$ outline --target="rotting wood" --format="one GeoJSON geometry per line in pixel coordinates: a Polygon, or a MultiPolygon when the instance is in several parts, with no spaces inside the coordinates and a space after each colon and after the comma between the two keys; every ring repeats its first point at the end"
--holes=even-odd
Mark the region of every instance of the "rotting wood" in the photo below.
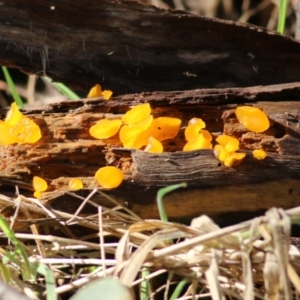
{"type": "Polygon", "coordinates": [[[300,81],[299,67],[300,63],[300,43],[294,39],[254,26],[215,19],[206,18],[181,11],[161,9],[134,1],[92,0],[63,0],[52,3],[36,0],[5,0],[1,2],[0,21],[0,64],[18,68],[26,72],[41,75],[45,74],[76,89],[88,91],[93,84],[100,83],[107,89],[111,89],[115,94],[123,94],[157,90],[161,91],[184,90],[213,87],[217,88],[275,84],[300,81]]]}
{"type": "MultiPolygon", "coordinates": [[[[25,195],[32,195],[31,181],[34,174],[47,179],[50,184],[49,191],[43,199],[53,206],[67,212],[75,211],[78,205],[74,197],[65,194],[69,179],[76,176],[82,179],[87,190],[78,192],[79,195],[87,195],[96,185],[93,176],[98,168],[108,163],[119,166],[127,176],[120,188],[105,192],[118,200],[122,204],[127,205],[142,218],[158,218],[155,200],[156,192],[160,187],[184,181],[188,183],[188,188],[177,191],[166,197],[166,208],[170,218],[183,218],[201,214],[218,215],[230,212],[245,212],[262,210],[274,206],[286,208],[298,205],[300,197],[300,149],[299,145],[300,131],[298,117],[300,110],[300,103],[295,101],[265,102],[249,100],[265,99],[266,95],[260,89],[269,90],[269,98],[274,98],[290,89],[298,89],[297,84],[276,87],[257,87],[245,90],[244,99],[242,89],[228,89],[218,90],[219,97],[222,101],[204,101],[205,97],[211,95],[214,90],[193,91],[166,93],[145,93],[141,95],[128,95],[107,101],[99,99],[74,102],[65,102],[24,112],[39,124],[43,133],[42,139],[34,145],[14,145],[1,148],[1,167],[0,180],[2,184],[1,193],[7,192],[7,185],[18,185],[25,195]],[[104,140],[94,140],[88,133],[89,127],[101,118],[114,118],[123,113],[131,106],[141,102],[150,102],[154,116],[170,116],[182,118],[183,127],[176,139],[164,142],[166,153],[158,155],[122,148],[117,136],[104,140]],[[207,125],[207,129],[216,135],[224,131],[240,138],[242,150],[249,154],[241,165],[235,168],[223,167],[215,157],[212,150],[202,150],[185,153],[181,151],[185,142],[183,132],[188,120],[195,116],[203,118],[207,125]],[[263,108],[271,120],[272,126],[265,133],[259,134],[247,133],[237,122],[232,111],[237,104],[228,103],[225,95],[229,95],[229,90],[238,92],[241,97],[239,104],[248,103],[263,108]],[[251,149],[262,148],[268,151],[268,157],[263,161],[258,161],[251,157],[251,149]]],[[[112,205],[100,195],[96,195],[92,200],[105,206],[112,205]]]]}

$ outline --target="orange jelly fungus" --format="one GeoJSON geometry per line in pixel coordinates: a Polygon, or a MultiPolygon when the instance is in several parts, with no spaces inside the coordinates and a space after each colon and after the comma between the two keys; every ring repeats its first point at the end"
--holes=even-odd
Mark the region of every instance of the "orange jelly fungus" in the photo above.
{"type": "Polygon", "coordinates": [[[158,140],[161,141],[174,138],[176,137],[180,129],[181,124],[181,120],[177,118],[167,117],[161,117],[154,119],[152,124],[150,128],[149,127],[150,135],[152,136],[158,140]]]}
{"type": "Polygon", "coordinates": [[[218,144],[219,145],[215,145],[214,150],[214,154],[218,160],[222,161],[223,163],[227,156],[229,155],[227,151],[225,151],[224,147],[218,144]]]}
{"type": "Polygon", "coordinates": [[[109,189],[118,187],[122,182],[124,177],[124,175],[121,170],[113,166],[107,166],[101,168],[96,172],[95,177],[99,185],[104,188],[108,188],[109,189]]]}
{"type": "Polygon", "coordinates": [[[14,143],[23,144],[34,143],[36,142],[42,137],[40,128],[39,127],[35,122],[26,117],[24,117],[15,125],[9,129],[9,135],[13,138],[14,142],[14,143]]]}
{"type": "Polygon", "coordinates": [[[125,124],[130,125],[141,122],[142,121],[149,117],[149,116],[151,113],[151,108],[148,102],[144,104],[141,104],[133,107],[127,112],[123,115],[122,120],[124,123],[125,124]]]}
{"type": "Polygon", "coordinates": [[[109,100],[113,93],[112,91],[108,90],[104,90],[102,93],[102,95],[104,99],[105,100],[109,100]]]}
{"type": "Polygon", "coordinates": [[[232,167],[237,166],[242,163],[242,162],[246,155],[246,153],[231,153],[230,155],[226,157],[224,161],[224,165],[228,167],[232,167]]]}
{"type": "Polygon", "coordinates": [[[209,139],[206,138],[203,134],[199,134],[196,138],[190,141],[184,146],[183,151],[189,151],[201,149],[211,149],[212,147],[212,145],[209,139]]]}
{"type": "Polygon", "coordinates": [[[268,129],[270,125],[269,120],[266,114],[261,110],[257,108],[249,106],[241,106],[236,108],[236,116],[239,122],[247,129],[256,133],[259,133],[264,131],[268,129]]]}
{"type": "Polygon", "coordinates": [[[163,146],[160,141],[152,137],[149,137],[148,142],[144,150],[145,152],[154,153],[162,153],[163,151],[163,146]]]}
{"type": "Polygon", "coordinates": [[[87,98],[91,98],[100,97],[102,96],[102,90],[101,85],[97,84],[95,86],[91,88],[87,96],[87,98]]]}
{"type": "Polygon", "coordinates": [[[198,125],[190,125],[186,127],[185,132],[185,137],[188,142],[193,140],[199,136],[201,134],[207,139],[210,141],[212,140],[212,137],[210,133],[206,130],[202,129],[202,127],[198,125]]]}
{"type": "Polygon", "coordinates": [[[119,130],[122,124],[122,122],[120,119],[112,120],[103,119],[99,121],[95,124],[96,125],[91,126],[89,130],[90,135],[98,139],[106,139],[113,136],[118,133],[119,130]]]}
{"type": "Polygon", "coordinates": [[[74,178],[70,179],[69,183],[68,187],[69,185],[69,189],[74,191],[79,190],[83,188],[83,184],[81,180],[77,178],[74,178]]]}
{"type": "Polygon", "coordinates": [[[101,85],[97,84],[95,86],[91,88],[87,96],[87,98],[92,98],[101,97],[101,95],[104,99],[105,100],[109,100],[113,93],[112,91],[108,90],[106,90],[102,91],[101,85]]]}
{"type": "Polygon", "coordinates": [[[189,121],[188,125],[196,125],[200,127],[200,129],[202,129],[206,127],[206,123],[200,118],[193,118],[189,121]]]}
{"type": "Polygon", "coordinates": [[[252,153],[255,158],[259,160],[262,160],[266,158],[267,154],[264,150],[256,149],[258,150],[254,150],[252,153]]]}
{"type": "Polygon", "coordinates": [[[0,120],[0,130],[1,134],[0,139],[0,145],[8,145],[16,143],[20,144],[33,143],[37,142],[41,137],[41,131],[39,127],[35,122],[28,118],[23,115],[19,110],[16,103],[12,103],[11,107],[4,122],[0,120]]]}
{"type": "Polygon", "coordinates": [[[222,146],[223,146],[225,151],[230,152],[234,152],[238,150],[239,148],[239,140],[233,137],[226,135],[221,135],[215,140],[222,146]]]}
{"type": "Polygon", "coordinates": [[[11,108],[8,112],[6,117],[5,122],[7,125],[12,126],[16,125],[22,118],[25,118],[25,116],[20,112],[16,103],[14,101],[11,105],[11,108]]]}
{"type": "Polygon", "coordinates": [[[33,182],[33,187],[35,191],[39,191],[42,192],[47,190],[48,186],[47,182],[42,178],[38,176],[34,176],[33,179],[32,184],[33,182]]]}
{"type": "Polygon", "coordinates": [[[120,140],[125,148],[133,148],[138,149],[147,144],[150,136],[150,130],[149,132],[150,127],[153,122],[153,116],[151,115],[145,119],[137,124],[127,125],[122,126],[121,131],[120,129],[119,136],[120,140]]]}
{"type": "Polygon", "coordinates": [[[34,176],[32,181],[33,187],[35,191],[34,193],[34,197],[39,198],[41,198],[43,192],[47,190],[48,186],[47,182],[42,178],[37,176],[34,176]]]}

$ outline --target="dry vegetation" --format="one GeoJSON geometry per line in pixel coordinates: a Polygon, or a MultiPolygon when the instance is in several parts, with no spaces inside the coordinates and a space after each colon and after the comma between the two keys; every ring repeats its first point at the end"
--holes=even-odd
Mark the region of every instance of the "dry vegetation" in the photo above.
{"type": "MultiPolygon", "coordinates": [[[[300,292],[300,255],[299,248],[291,244],[291,224],[300,224],[300,207],[285,211],[281,209],[272,208],[263,216],[231,226],[221,228],[205,215],[193,219],[189,225],[156,220],[143,220],[128,208],[100,190],[95,189],[78,193],[63,191],[54,191],[48,198],[61,200],[60,196],[64,195],[64,201],[78,199],[78,211],[69,212],[65,204],[61,210],[58,205],[52,207],[46,199],[41,201],[18,193],[21,182],[15,182],[15,190],[3,185],[0,197],[1,212],[21,244],[7,242],[7,232],[0,234],[1,242],[0,252],[2,257],[8,257],[16,249],[25,249],[31,268],[26,265],[23,257],[18,251],[14,256],[17,261],[9,260],[2,262],[0,268],[3,279],[13,286],[25,292],[30,297],[36,297],[33,292],[38,292],[40,298],[45,298],[49,290],[44,275],[35,276],[36,263],[42,263],[52,270],[55,278],[55,293],[62,299],[67,299],[81,287],[97,278],[112,276],[128,287],[133,288],[137,298],[142,297],[139,288],[143,282],[148,282],[143,299],[169,299],[179,282],[184,286],[179,296],[171,299],[273,299],[298,299],[300,292]],[[101,206],[92,200],[98,194],[107,199],[108,207],[101,206]]],[[[278,10],[274,0],[248,1],[219,0],[209,1],[175,0],[149,0],[143,1],[160,7],[182,9],[195,13],[243,22],[252,22],[272,30],[276,29],[278,10]]],[[[28,100],[28,105],[41,105],[42,101],[49,102],[61,100],[52,87],[45,83],[48,93],[35,93],[35,80],[30,76],[28,87],[19,86],[19,93],[28,100]]],[[[287,34],[293,35],[295,30],[293,8],[296,2],[292,0],[288,12],[287,34]]],[[[8,91],[7,84],[0,82],[1,91],[8,91]]],[[[7,99],[1,97],[1,105],[5,107],[7,99]]]]}

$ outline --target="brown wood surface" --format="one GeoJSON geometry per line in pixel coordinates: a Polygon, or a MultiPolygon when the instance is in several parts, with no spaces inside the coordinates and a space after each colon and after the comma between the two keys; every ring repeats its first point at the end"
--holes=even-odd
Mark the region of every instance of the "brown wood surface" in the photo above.
{"type": "MultiPolygon", "coordinates": [[[[151,218],[158,217],[155,198],[158,189],[171,184],[187,182],[188,187],[175,192],[165,198],[166,207],[170,218],[182,218],[201,214],[218,215],[230,212],[245,212],[262,210],[273,206],[292,207],[300,204],[300,152],[299,141],[300,131],[298,117],[300,110],[300,103],[294,100],[286,101],[258,101],[265,99],[267,93],[270,98],[277,98],[281,95],[299,89],[300,84],[288,84],[280,86],[256,87],[244,89],[212,89],[180,92],[160,93],[149,93],[122,96],[106,101],[100,99],[58,103],[46,107],[33,109],[24,113],[37,122],[42,129],[43,135],[42,139],[34,145],[14,145],[0,148],[0,180],[2,184],[1,193],[5,194],[8,185],[18,185],[25,195],[32,195],[31,179],[35,175],[46,178],[50,185],[49,190],[43,199],[64,211],[75,211],[79,204],[74,197],[65,194],[68,190],[68,180],[73,177],[78,177],[83,180],[86,190],[77,193],[81,195],[86,195],[97,186],[93,177],[97,169],[107,164],[119,166],[126,174],[124,183],[117,189],[105,192],[127,205],[142,218],[151,218]],[[153,116],[170,116],[182,118],[182,128],[177,138],[164,142],[166,154],[149,154],[142,151],[122,148],[117,136],[104,140],[95,140],[90,136],[88,131],[91,125],[101,118],[114,118],[125,112],[132,105],[149,101],[153,109],[153,116]],[[190,152],[181,152],[184,144],[184,128],[191,117],[202,117],[207,124],[207,128],[215,136],[223,132],[236,136],[241,140],[241,150],[249,153],[242,165],[234,168],[223,167],[215,157],[212,150],[202,150],[190,152]],[[271,128],[262,134],[255,134],[248,132],[237,123],[234,114],[234,108],[238,105],[230,103],[226,95],[235,98],[238,93],[240,97],[239,104],[248,103],[264,109],[271,121],[271,128]],[[251,157],[251,150],[263,147],[268,153],[268,157],[261,162],[251,157]],[[217,101],[205,99],[215,93],[219,95],[217,101]]],[[[105,205],[113,205],[100,195],[96,195],[92,200],[105,205]]]]}
{"type": "Polygon", "coordinates": [[[101,83],[105,89],[110,89],[116,94],[126,94],[135,92],[185,90],[218,87],[235,87],[276,84],[300,81],[300,43],[293,39],[253,26],[215,19],[206,18],[181,11],[160,9],[133,1],[93,0],[64,0],[53,2],[34,0],[3,0],[1,4],[0,17],[0,64],[19,68],[26,72],[41,75],[46,74],[54,79],[86,93],[94,83],[101,83]]]}

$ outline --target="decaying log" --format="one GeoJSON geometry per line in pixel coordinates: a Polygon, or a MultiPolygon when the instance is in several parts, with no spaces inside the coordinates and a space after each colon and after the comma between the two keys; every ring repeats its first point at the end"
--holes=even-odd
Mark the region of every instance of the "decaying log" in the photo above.
{"type": "MultiPolygon", "coordinates": [[[[83,196],[97,186],[93,177],[97,169],[107,164],[117,165],[124,171],[126,179],[119,188],[105,192],[127,205],[142,218],[158,218],[155,197],[158,189],[167,185],[184,182],[188,184],[187,188],[177,191],[166,197],[166,209],[171,218],[189,217],[201,214],[218,215],[230,212],[256,211],[275,206],[286,208],[300,205],[300,149],[299,144],[300,132],[299,123],[300,103],[295,101],[265,101],[267,96],[273,99],[292,91],[299,91],[300,85],[295,83],[278,86],[256,87],[244,89],[213,89],[179,92],[132,94],[106,101],[100,99],[58,103],[24,112],[41,127],[43,134],[42,139],[33,145],[21,145],[1,146],[0,177],[1,193],[7,193],[7,185],[17,184],[24,195],[32,195],[31,179],[35,175],[46,178],[50,185],[49,190],[42,199],[64,211],[75,211],[78,204],[72,196],[66,194],[69,179],[73,177],[82,178],[86,190],[78,193],[83,196]],[[182,121],[182,128],[176,139],[164,141],[165,154],[149,154],[142,151],[122,148],[117,135],[106,140],[95,140],[89,134],[89,127],[102,118],[114,118],[127,111],[130,106],[149,101],[152,107],[154,117],[163,116],[179,117],[182,121]],[[184,128],[190,119],[195,116],[203,118],[207,125],[207,129],[215,136],[223,132],[236,136],[240,139],[242,151],[246,151],[248,155],[242,164],[233,168],[224,167],[214,156],[213,150],[205,150],[182,152],[184,142],[184,128]],[[240,96],[239,104],[248,103],[264,109],[271,121],[271,126],[266,132],[259,134],[248,132],[236,121],[233,109],[237,106],[229,98],[240,96]],[[252,158],[251,151],[258,148],[266,149],[268,156],[263,162],[252,158]],[[211,97],[218,93],[218,100],[214,101],[211,97]]],[[[92,200],[105,205],[111,205],[102,195],[95,195],[92,200]]],[[[5,111],[0,114],[4,117],[5,111]]]]}
{"type": "Polygon", "coordinates": [[[150,91],[166,91],[216,87],[237,87],[276,84],[300,81],[299,67],[300,63],[300,43],[293,39],[249,25],[201,17],[181,11],[160,9],[133,1],[93,0],[61,0],[54,3],[36,0],[5,0],[1,2],[0,21],[0,64],[19,68],[26,72],[41,75],[45,74],[74,88],[87,92],[94,83],[101,83],[106,89],[110,89],[116,94],[123,94],[150,91]]]}

